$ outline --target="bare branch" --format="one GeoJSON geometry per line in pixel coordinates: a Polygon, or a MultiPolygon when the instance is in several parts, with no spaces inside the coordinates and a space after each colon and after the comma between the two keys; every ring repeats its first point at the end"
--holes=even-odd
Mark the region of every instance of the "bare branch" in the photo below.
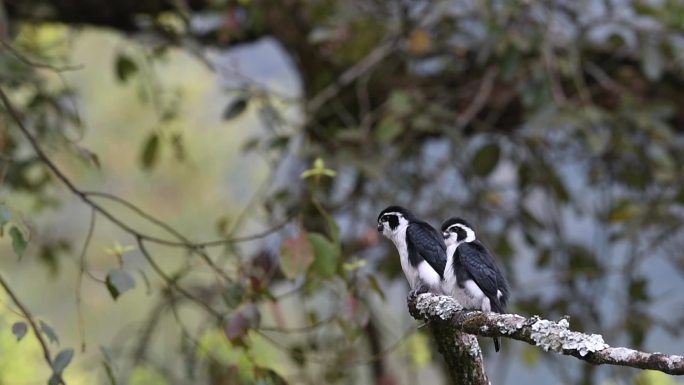
{"type": "MultiPolygon", "coordinates": [[[[570,330],[567,318],[557,322],[551,321],[535,316],[527,318],[516,314],[499,314],[465,310],[451,297],[427,293],[419,295],[415,301],[409,301],[410,312],[415,318],[425,320],[452,333],[463,332],[476,335],[493,337],[498,336],[517,340],[565,355],[569,355],[595,365],[614,365],[645,369],[657,370],[672,375],[684,375],[684,357],[680,355],[670,355],[659,353],[649,353],[623,347],[612,347],[605,343],[601,335],[595,334],[587,334],[570,330]]],[[[448,362],[449,367],[462,363],[448,362]]]]}
{"type": "Polygon", "coordinates": [[[188,299],[196,303],[205,309],[210,314],[218,319],[222,319],[223,315],[210,306],[209,304],[188,291],[178,284],[179,277],[171,277],[165,273],[152,257],[145,245],[142,237],[136,235],[136,241],[140,251],[145,259],[146,259],[152,268],[167,284],[170,288],[174,288],[176,290],[188,299]]]}
{"type": "Polygon", "coordinates": [[[92,208],[88,230],[79,258],[79,273],[77,276],[75,291],[76,306],[78,317],[78,325],[79,335],[81,342],[81,352],[86,352],[85,329],[85,323],[83,315],[82,302],[82,282],[83,276],[86,270],[86,254],[94,231],[96,220],[96,211],[92,208]]]}
{"type": "Polygon", "coordinates": [[[312,98],[308,104],[307,109],[312,115],[322,107],[327,102],[340,92],[340,90],[350,84],[358,78],[366,74],[379,63],[392,53],[398,41],[395,36],[384,41],[375,48],[362,60],[348,69],[343,73],[332,83],[325,88],[312,98]]]}
{"type": "Polygon", "coordinates": [[[119,202],[134,210],[140,215],[158,225],[161,222],[130,203],[121,198],[105,193],[92,192],[80,190],[57,166],[47,155],[33,135],[23,123],[18,113],[2,88],[0,88],[0,99],[11,117],[15,122],[19,129],[29,142],[35,153],[46,166],[73,194],[77,196],[86,204],[105,217],[111,222],[126,232],[137,238],[162,245],[174,247],[183,247],[198,254],[202,259],[225,279],[230,280],[201,249],[207,247],[220,246],[232,243],[244,242],[262,238],[282,228],[291,220],[290,216],[276,225],[262,232],[245,236],[240,236],[204,242],[192,242],[188,239],[166,225],[162,227],[180,240],[176,241],[149,235],[135,229],[93,200],[90,196],[98,196],[119,202]]]}
{"type": "MultiPolygon", "coordinates": [[[[53,363],[48,345],[44,338],[31,313],[25,305],[20,300],[1,275],[0,276],[0,284],[12,300],[29,323],[35,335],[39,342],[45,360],[49,367],[53,369],[53,363]]],[[[66,383],[63,379],[60,373],[53,372],[53,376],[57,376],[58,384],[66,385],[66,383]]]]}
{"type": "Polygon", "coordinates": [[[459,131],[473,120],[485,105],[493,89],[495,79],[499,71],[494,67],[489,67],[484,74],[477,92],[473,100],[463,112],[457,116],[455,131],[459,131]]]}
{"type": "Polygon", "coordinates": [[[29,66],[37,68],[48,69],[57,73],[69,71],[78,71],[86,67],[83,65],[77,65],[55,66],[49,64],[36,61],[30,59],[20,52],[8,42],[4,40],[0,39],[0,43],[3,47],[20,61],[25,64],[29,66]]]}

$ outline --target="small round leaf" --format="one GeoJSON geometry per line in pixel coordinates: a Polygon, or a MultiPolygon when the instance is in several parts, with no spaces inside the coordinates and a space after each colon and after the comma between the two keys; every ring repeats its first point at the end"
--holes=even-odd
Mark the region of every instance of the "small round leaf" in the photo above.
{"type": "Polygon", "coordinates": [[[25,336],[25,335],[27,331],[27,325],[26,323],[22,321],[17,321],[19,322],[15,322],[12,326],[12,332],[16,337],[18,342],[19,341],[25,336]]]}
{"type": "Polygon", "coordinates": [[[490,143],[481,147],[475,155],[471,163],[474,173],[479,176],[485,176],[492,172],[498,163],[500,156],[500,149],[498,145],[494,143],[490,143]]]}

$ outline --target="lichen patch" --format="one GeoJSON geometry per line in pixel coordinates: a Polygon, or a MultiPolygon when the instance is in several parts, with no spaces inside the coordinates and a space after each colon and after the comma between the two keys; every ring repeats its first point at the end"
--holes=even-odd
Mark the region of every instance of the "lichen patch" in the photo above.
{"type": "Polygon", "coordinates": [[[537,320],[531,327],[531,337],[535,342],[536,345],[542,347],[545,351],[552,350],[558,352],[565,350],[575,350],[582,356],[586,356],[588,353],[602,350],[608,347],[601,335],[595,334],[590,335],[569,330],[569,324],[566,318],[556,322],[545,320],[537,320]]]}

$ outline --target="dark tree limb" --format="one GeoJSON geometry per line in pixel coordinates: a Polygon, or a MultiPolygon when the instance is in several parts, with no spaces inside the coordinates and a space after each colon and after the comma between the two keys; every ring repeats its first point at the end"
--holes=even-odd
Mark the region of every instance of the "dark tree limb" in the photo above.
{"type": "Polygon", "coordinates": [[[427,295],[439,301],[448,300],[456,306],[461,306],[452,299],[445,296],[437,296],[426,292],[417,297],[408,296],[409,313],[415,318],[429,322],[430,331],[443,357],[453,385],[488,385],[489,381],[484,368],[483,356],[476,337],[471,334],[462,333],[438,316],[434,317],[426,316],[424,312],[418,309],[423,309],[423,304],[427,295]]]}
{"type": "MultiPolygon", "coordinates": [[[[570,330],[567,318],[556,322],[533,316],[528,318],[515,314],[502,314],[465,310],[451,297],[426,293],[420,295],[414,300],[409,300],[409,312],[417,319],[428,321],[433,328],[439,328],[440,334],[436,336],[441,351],[445,340],[450,335],[455,336],[464,333],[489,337],[498,336],[522,341],[546,350],[572,356],[595,365],[614,365],[659,371],[673,375],[684,375],[684,357],[680,355],[670,355],[659,353],[649,353],[622,347],[612,347],[605,343],[602,336],[597,334],[587,334],[570,330]]],[[[478,360],[475,356],[468,362],[464,362],[469,356],[454,356],[455,347],[446,345],[447,353],[442,352],[453,375],[466,376],[463,369],[477,364],[478,360]]]]}

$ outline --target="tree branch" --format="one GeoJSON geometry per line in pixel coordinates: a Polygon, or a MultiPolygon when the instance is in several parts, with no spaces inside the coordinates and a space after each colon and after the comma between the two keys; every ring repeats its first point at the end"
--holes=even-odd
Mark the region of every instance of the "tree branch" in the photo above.
{"type": "MultiPolygon", "coordinates": [[[[18,308],[21,313],[27,320],[32,330],[40,345],[45,361],[52,370],[54,367],[53,362],[49,348],[34,318],[28,308],[21,302],[16,294],[9,286],[2,276],[0,276],[0,284],[18,308]]],[[[66,383],[63,379],[61,373],[55,372],[53,370],[53,375],[57,380],[58,384],[66,385],[66,383]]]]}
{"type": "MultiPolygon", "coordinates": [[[[684,357],[680,355],[670,355],[659,353],[649,353],[623,347],[612,347],[605,343],[602,336],[597,334],[587,334],[570,330],[567,318],[556,322],[533,316],[528,318],[515,314],[487,313],[465,310],[451,297],[425,293],[413,300],[409,299],[409,312],[417,319],[428,321],[432,327],[437,327],[454,335],[461,332],[488,337],[498,336],[517,340],[565,355],[569,355],[595,365],[614,365],[655,370],[674,375],[684,375],[684,357]]],[[[452,361],[450,356],[444,355],[451,370],[462,372],[463,361],[452,361]]],[[[444,336],[442,333],[437,341],[438,345],[444,336]]]]}
{"type": "Polygon", "coordinates": [[[159,226],[160,221],[123,199],[107,193],[81,190],[60,169],[45,152],[37,139],[24,124],[19,113],[14,107],[4,90],[0,87],[0,101],[22,134],[27,140],[40,160],[67,188],[70,192],[77,196],[84,203],[106,218],[112,223],[128,234],[149,242],[172,247],[183,247],[197,254],[211,267],[224,278],[230,282],[230,279],[208,256],[203,250],[206,247],[212,247],[221,246],[233,243],[245,242],[260,239],[275,232],[289,223],[291,216],[274,226],[259,233],[243,236],[238,236],[216,240],[201,242],[193,242],[172,229],[168,225],[160,226],[165,230],[171,232],[178,240],[176,241],[151,235],[135,229],[91,198],[95,196],[115,201],[125,205],[146,219],[159,226]]]}

